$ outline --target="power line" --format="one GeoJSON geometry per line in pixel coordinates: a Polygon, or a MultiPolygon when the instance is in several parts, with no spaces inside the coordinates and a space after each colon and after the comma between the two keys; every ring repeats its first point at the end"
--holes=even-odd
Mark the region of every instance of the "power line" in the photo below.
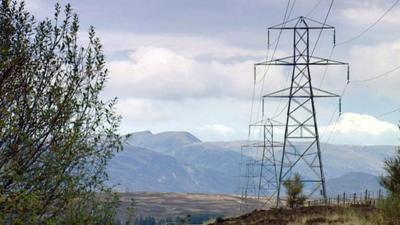
{"type": "MultiPolygon", "coordinates": [[[[324,27],[326,24],[326,22],[328,18],[330,13],[335,0],[331,0],[331,2],[328,10],[324,20],[323,25],[324,27]]],[[[319,41],[321,37],[323,30],[322,28],[319,33],[318,37],[312,51],[311,56],[313,56],[314,52],[319,41]]]]}
{"type": "Polygon", "coordinates": [[[354,80],[351,81],[353,82],[358,82],[356,83],[367,82],[372,81],[389,75],[394,72],[400,69],[400,65],[397,66],[390,70],[381,74],[374,76],[372,76],[366,79],[354,80]]]}
{"type": "MultiPolygon", "coordinates": [[[[329,132],[328,138],[327,139],[324,145],[324,149],[326,146],[329,142],[333,134],[334,130],[335,130],[341,116],[340,114],[335,121],[333,125],[333,127],[329,132]]],[[[343,97],[345,95],[348,85],[348,83],[345,85],[340,96],[343,97]]],[[[335,110],[333,112],[329,123],[331,123],[335,114],[337,109],[338,109],[338,106],[336,106],[335,110]]],[[[326,130],[325,129],[322,135],[321,134],[321,139],[326,134],[326,130]]]]}
{"type": "Polygon", "coordinates": [[[346,44],[357,39],[366,33],[375,26],[391,11],[400,1],[400,0],[396,0],[391,6],[391,7],[386,10],[378,19],[364,30],[358,34],[351,38],[342,42],[341,42],[336,45],[341,45],[346,44]]]}
{"type": "Polygon", "coordinates": [[[306,17],[310,16],[315,10],[322,2],[322,0],[319,0],[313,7],[306,15],[306,17]]]}
{"type": "MultiPolygon", "coordinates": [[[[334,2],[334,0],[332,0],[330,4],[326,15],[324,21],[323,25],[325,26],[327,20],[332,9],[334,2]]],[[[322,87],[322,85],[325,79],[329,67],[327,66],[326,66],[320,83],[320,87],[322,87]]],[[[332,113],[329,123],[331,123],[337,110],[338,110],[339,106],[336,106],[335,110],[332,113]]],[[[323,30],[320,31],[320,32],[312,53],[313,54],[317,44],[321,36],[323,30]]],[[[331,58],[333,54],[335,47],[335,42],[333,47],[332,47],[328,58],[331,58]]],[[[346,84],[342,92],[341,98],[343,94],[344,94],[347,87],[347,84],[346,84]]],[[[321,136],[321,138],[323,137],[326,131],[324,131],[321,136]]],[[[332,134],[328,135],[331,136],[331,135],[332,134]]],[[[337,120],[335,123],[336,124],[337,120]]]]}
{"type": "MultiPolygon", "coordinates": [[[[289,0],[286,6],[285,12],[283,20],[282,27],[283,27],[286,21],[287,21],[291,14],[293,10],[296,0],[294,0],[291,6],[290,11],[289,9],[291,1],[292,0],[289,0]]],[[[265,79],[266,76],[270,68],[270,66],[266,66],[264,72],[264,74],[262,78],[262,82],[260,90],[260,96],[262,96],[262,93],[264,89],[265,79]]],[[[278,35],[278,39],[273,52],[271,59],[274,58],[276,51],[280,41],[281,35],[283,31],[281,29],[278,35]]],[[[257,121],[259,118],[259,112],[258,110],[257,117],[257,121]]],[[[259,103],[259,107],[260,109],[262,98],[260,102],[259,103]]]]}
{"type": "MultiPolygon", "coordinates": [[[[284,111],[288,105],[286,104],[277,114],[279,107],[280,109],[280,103],[279,105],[276,109],[274,115],[273,113],[272,119],[278,118],[284,111]]],[[[331,0],[331,2],[328,9],[327,13],[324,20],[323,25],[324,27],[326,24],[326,22],[329,16],[333,5],[335,0],[331,0]]],[[[319,33],[319,35],[314,45],[313,50],[311,54],[312,56],[314,52],[322,34],[322,29],[319,33]]],[[[314,9],[320,4],[322,0],[320,0],[314,7],[314,9]]],[[[327,68],[329,67],[326,67],[324,75],[324,78],[327,72],[327,68]]],[[[331,53],[330,55],[332,55],[333,51],[333,47],[331,53]]],[[[285,84],[286,84],[288,80],[287,78],[285,84]]],[[[310,14],[310,13],[311,12],[307,13],[310,14]]],[[[321,84],[322,86],[322,81],[321,84]]],[[[313,11],[312,9],[311,11],[313,11]]]]}
{"type": "Polygon", "coordinates": [[[400,107],[398,108],[397,108],[393,110],[380,114],[375,117],[382,117],[398,112],[400,112],[400,107]]]}
{"type": "MultiPolygon", "coordinates": [[[[330,4],[326,15],[324,21],[323,26],[327,25],[326,24],[326,22],[329,16],[333,6],[335,0],[332,0],[330,4]]],[[[328,68],[330,67],[326,66],[324,72],[322,79],[320,83],[320,86],[321,88],[324,81],[327,74],[328,68]]],[[[322,34],[322,31],[324,30],[321,30],[318,37],[313,49],[311,56],[314,52],[322,34]]],[[[334,45],[331,50],[328,58],[330,58],[332,57],[335,46],[335,42],[334,45]]],[[[318,5],[320,3],[319,1],[318,5]]]]}
{"type": "MultiPolygon", "coordinates": [[[[284,26],[284,24],[290,17],[291,14],[293,10],[294,6],[296,2],[296,0],[294,0],[290,8],[290,11],[289,8],[291,0],[289,0],[286,6],[286,8],[283,21],[282,26],[284,26]]],[[[276,53],[277,49],[278,46],[280,41],[281,35],[283,31],[281,29],[280,31],[277,38],[274,42],[276,42],[273,52],[271,56],[271,59],[273,59],[276,53]]],[[[264,85],[264,80],[269,70],[269,66],[266,66],[264,70],[264,73],[262,77],[259,81],[255,81],[256,83],[263,82],[264,85]]],[[[266,60],[268,60],[268,51],[267,54],[266,60]]]]}
{"type": "MultiPolygon", "coordinates": [[[[285,15],[282,25],[282,27],[283,27],[285,23],[290,17],[293,11],[296,1],[297,0],[294,0],[292,4],[289,12],[287,16],[285,15]]],[[[267,73],[269,69],[269,65],[267,66],[265,68],[267,69],[268,66],[268,69],[267,72],[266,70],[262,78],[262,84],[260,93],[261,97],[260,105],[263,100],[262,94],[264,86],[266,73],[267,73]]],[[[277,42],[275,46],[274,53],[271,58],[272,59],[274,58],[275,52],[277,49],[281,35],[283,31],[284,30],[280,30],[278,37],[277,42]]],[[[286,106],[285,106],[279,114],[279,115],[273,116],[273,118],[276,118],[283,112],[286,106]]],[[[279,106],[276,109],[273,115],[275,115],[277,112],[281,104],[281,102],[279,102],[279,106]]],[[[285,82],[285,86],[289,79],[289,76],[287,76],[287,78],[285,82]]],[[[290,4],[290,0],[288,1],[287,8],[290,4]]],[[[257,115],[257,120],[259,116],[260,115],[257,115]]]]}
{"type": "MultiPolygon", "coordinates": [[[[255,98],[256,90],[256,84],[258,83],[256,79],[256,70],[254,71],[255,75],[253,88],[252,101],[250,116],[250,119],[249,124],[251,124],[252,123],[254,107],[255,98]]],[[[293,4],[289,12],[289,8],[291,1],[292,0],[288,0],[287,4],[286,5],[283,21],[283,23],[285,23],[288,17],[288,12],[290,13],[292,12],[294,5],[294,4],[296,0],[294,0],[293,4]]],[[[273,42],[276,42],[276,44],[271,58],[273,58],[276,52],[279,42],[281,36],[281,32],[280,32],[277,39],[273,42]]],[[[264,74],[262,78],[262,87],[263,87],[266,75],[268,72],[269,68],[266,67],[264,71],[264,74]]],[[[266,60],[268,60],[270,50],[270,46],[268,45],[266,56],[266,60]]],[[[251,129],[249,128],[247,143],[249,141],[251,134],[251,129]]],[[[256,120],[258,120],[259,114],[259,112],[257,112],[257,116],[256,120]]],[[[262,90],[264,89],[262,88],[261,89],[261,96],[262,94],[262,90]]]]}

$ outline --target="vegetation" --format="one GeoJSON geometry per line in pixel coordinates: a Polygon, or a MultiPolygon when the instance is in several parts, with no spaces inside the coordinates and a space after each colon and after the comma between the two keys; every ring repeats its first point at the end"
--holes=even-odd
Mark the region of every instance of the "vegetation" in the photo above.
{"type": "Polygon", "coordinates": [[[103,101],[99,97],[107,78],[107,70],[101,44],[92,26],[89,30],[89,40],[86,47],[78,46],[79,19],[68,4],[63,10],[56,4],[53,19],[38,21],[25,9],[24,2],[18,1],[2,0],[0,7],[0,95],[2,99],[0,103],[0,224],[113,224],[119,199],[103,183],[108,179],[105,169],[108,161],[116,151],[122,150],[121,139],[117,132],[120,119],[114,112],[115,100],[103,101]]]}
{"type": "Polygon", "coordinates": [[[400,193],[400,147],[397,152],[397,155],[393,157],[386,160],[385,159],[384,165],[384,169],[387,175],[380,178],[380,182],[382,186],[386,188],[391,194],[395,195],[399,195],[400,193]]]}
{"type": "Polygon", "coordinates": [[[222,225],[257,225],[261,224],[266,225],[330,225],[376,225],[370,222],[374,209],[366,206],[346,207],[322,206],[311,206],[309,207],[301,207],[293,209],[278,209],[256,210],[251,213],[234,218],[229,218],[216,221],[209,224],[222,225]]]}
{"type": "Polygon", "coordinates": [[[385,164],[384,169],[386,173],[386,176],[382,176],[380,180],[381,185],[385,187],[389,192],[389,196],[385,199],[381,200],[378,206],[379,212],[376,218],[378,224],[385,224],[389,225],[396,224],[400,224],[400,147],[395,156],[386,160],[385,159],[385,164]]]}
{"type": "Polygon", "coordinates": [[[301,182],[301,178],[300,174],[296,173],[291,179],[284,181],[283,186],[286,188],[287,192],[287,205],[291,208],[293,208],[298,207],[303,205],[305,200],[306,200],[305,196],[302,195],[303,191],[304,185],[302,181],[301,182]]]}
{"type": "Polygon", "coordinates": [[[161,219],[157,220],[156,218],[150,216],[146,217],[141,217],[143,216],[136,217],[134,225],[164,225],[169,223],[172,224],[182,225],[189,224],[202,224],[206,222],[219,217],[219,215],[211,213],[210,214],[206,213],[199,213],[201,214],[188,215],[185,217],[177,216],[175,219],[171,218],[161,219]]]}

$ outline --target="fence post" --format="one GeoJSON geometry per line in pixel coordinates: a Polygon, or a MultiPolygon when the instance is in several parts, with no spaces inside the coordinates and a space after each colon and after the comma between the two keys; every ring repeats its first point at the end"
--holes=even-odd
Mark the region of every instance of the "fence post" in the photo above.
{"type": "Polygon", "coordinates": [[[365,193],[364,200],[364,204],[367,204],[368,198],[368,191],[366,188],[365,193]]]}
{"type": "Polygon", "coordinates": [[[381,190],[380,188],[378,194],[378,199],[380,202],[381,198],[381,193],[382,195],[381,190]]]}
{"type": "Polygon", "coordinates": [[[340,202],[340,195],[338,193],[337,198],[337,206],[339,206],[340,202]]]}
{"type": "Polygon", "coordinates": [[[343,192],[343,204],[345,207],[346,203],[346,194],[347,193],[343,192]]]}
{"type": "Polygon", "coordinates": [[[356,195],[358,194],[354,193],[353,196],[353,205],[357,204],[356,203],[356,195]]]}

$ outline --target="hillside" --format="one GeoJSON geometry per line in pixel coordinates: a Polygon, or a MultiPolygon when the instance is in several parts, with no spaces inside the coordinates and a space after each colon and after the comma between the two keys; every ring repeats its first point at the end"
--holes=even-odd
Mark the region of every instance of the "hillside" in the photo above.
{"type": "MultiPolygon", "coordinates": [[[[239,165],[241,158],[240,147],[243,142],[239,141],[229,142],[203,142],[188,132],[165,132],[156,134],[146,131],[131,134],[126,141],[124,150],[116,155],[111,161],[109,165],[110,183],[119,191],[136,191],[172,192],[223,193],[230,194],[239,192],[239,181],[237,177],[239,173],[239,165]]],[[[333,195],[344,192],[361,192],[368,188],[373,191],[380,188],[376,177],[382,173],[382,161],[394,153],[394,146],[354,146],[322,144],[323,150],[322,154],[327,180],[328,194],[333,195]]],[[[298,144],[299,149],[303,146],[298,144]]],[[[245,156],[250,159],[251,155],[245,156]]]]}
{"type": "Polygon", "coordinates": [[[251,225],[323,225],[327,224],[344,225],[357,225],[366,224],[365,221],[373,215],[374,207],[362,206],[344,208],[328,206],[312,206],[310,207],[303,207],[295,209],[278,209],[260,210],[254,211],[248,214],[240,215],[242,216],[223,219],[219,219],[212,225],[244,225],[242,224],[251,225]]]}

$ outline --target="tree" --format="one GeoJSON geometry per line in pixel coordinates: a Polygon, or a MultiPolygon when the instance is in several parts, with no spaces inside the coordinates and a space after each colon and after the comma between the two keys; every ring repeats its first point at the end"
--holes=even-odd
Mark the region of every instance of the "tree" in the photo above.
{"type": "Polygon", "coordinates": [[[389,191],[389,195],[385,198],[380,201],[378,205],[378,211],[377,215],[375,219],[376,224],[385,224],[389,225],[396,224],[400,224],[400,148],[398,148],[396,153],[393,157],[389,158],[384,161],[384,168],[386,175],[380,177],[380,183],[385,189],[389,191]]]}
{"type": "Polygon", "coordinates": [[[386,175],[380,177],[380,182],[382,186],[386,188],[389,192],[389,196],[381,200],[378,205],[378,213],[376,217],[376,224],[388,224],[386,225],[399,224],[400,222],[400,147],[395,156],[384,161],[384,168],[386,175]]]}
{"type": "Polygon", "coordinates": [[[297,172],[291,179],[284,181],[283,186],[286,188],[287,192],[287,203],[290,208],[299,207],[297,206],[303,205],[304,202],[306,198],[302,194],[304,186],[303,182],[301,181],[301,177],[297,172]]]}
{"type": "Polygon", "coordinates": [[[92,26],[89,30],[89,40],[86,47],[78,45],[79,19],[70,6],[66,5],[63,11],[57,3],[53,19],[36,20],[26,9],[23,1],[2,0],[0,7],[0,185],[0,224],[112,224],[118,202],[117,196],[110,194],[109,189],[103,184],[107,180],[106,165],[115,152],[122,150],[121,137],[117,134],[120,118],[114,111],[115,99],[104,101],[99,95],[104,87],[107,77],[107,71],[100,41],[92,26]]]}
{"type": "Polygon", "coordinates": [[[386,173],[386,175],[380,177],[380,184],[385,188],[393,195],[399,195],[400,197],[400,148],[398,148],[397,153],[395,156],[384,161],[384,169],[386,173]]]}

